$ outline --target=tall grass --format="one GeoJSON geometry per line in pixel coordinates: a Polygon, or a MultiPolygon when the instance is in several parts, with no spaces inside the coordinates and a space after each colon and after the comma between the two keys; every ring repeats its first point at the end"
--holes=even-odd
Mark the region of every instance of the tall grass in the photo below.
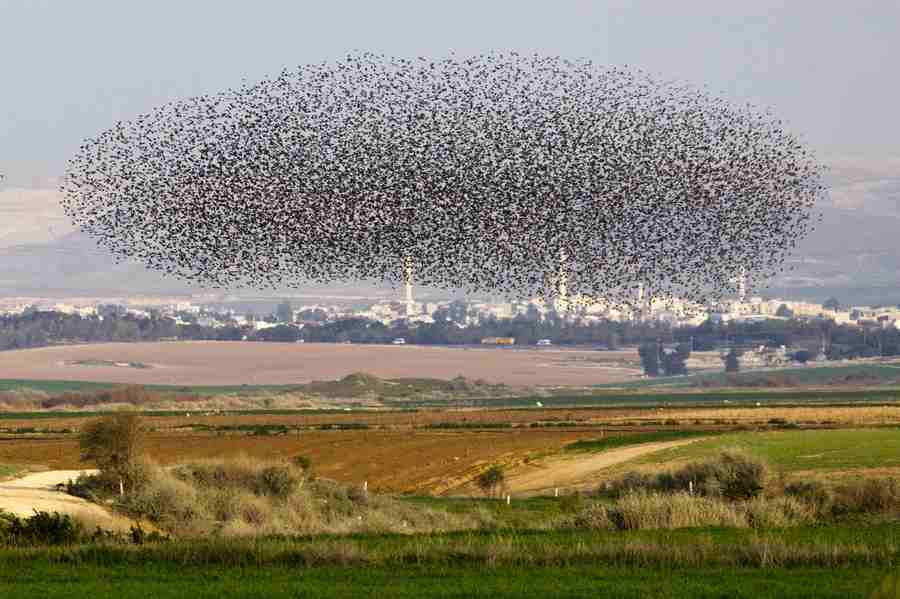
{"type": "Polygon", "coordinates": [[[718,535],[715,529],[696,531],[688,535],[629,533],[529,533],[515,532],[374,536],[346,538],[326,537],[287,539],[221,539],[182,541],[136,546],[106,544],[10,550],[0,548],[0,563],[13,567],[36,562],[112,566],[117,565],[176,564],[180,567],[209,565],[231,567],[354,565],[403,566],[407,565],[530,566],[606,565],[663,566],[827,567],[872,565],[885,566],[897,564],[897,526],[882,526],[867,540],[851,539],[812,528],[810,540],[793,539],[778,533],[751,532],[731,536],[718,535]]]}
{"type": "Polygon", "coordinates": [[[305,534],[383,532],[430,532],[479,527],[478,515],[454,514],[368,493],[361,488],[328,481],[311,479],[301,463],[253,460],[247,457],[224,461],[206,461],[187,464],[168,469],[150,467],[139,485],[124,497],[117,500],[118,509],[133,517],[146,519],[169,533],[182,537],[215,535],[222,536],[300,535],[305,534]]]}

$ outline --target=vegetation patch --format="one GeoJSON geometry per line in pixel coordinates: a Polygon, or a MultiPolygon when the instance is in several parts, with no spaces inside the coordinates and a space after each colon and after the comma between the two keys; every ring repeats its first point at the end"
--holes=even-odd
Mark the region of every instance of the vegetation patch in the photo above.
{"type": "Polygon", "coordinates": [[[701,459],[717,454],[724,449],[737,448],[764,459],[779,469],[787,472],[813,470],[853,470],[863,468],[889,468],[900,467],[900,429],[895,427],[860,429],[790,430],[732,433],[725,434],[680,447],[664,450],[655,454],[650,458],[643,458],[637,463],[663,463],[678,460],[701,459]]]}
{"type": "Polygon", "coordinates": [[[701,437],[705,437],[720,434],[714,431],[678,430],[662,430],[658,431],[629,434],[616,434],[590,440],[581,440],[565,445],[564,450],[572,452],[599,452],[621,447],[650,443],[671,441],[701,437]]]}
{"type": "Polygon", "coordinates": [[[80,366],[99,366],[125,368],[148,369],[153,368],[153,366],[140,362],[104,360],[96,359],[84,359],[82,360],[78,360],[66,362],[67,365],[80,366]]]}

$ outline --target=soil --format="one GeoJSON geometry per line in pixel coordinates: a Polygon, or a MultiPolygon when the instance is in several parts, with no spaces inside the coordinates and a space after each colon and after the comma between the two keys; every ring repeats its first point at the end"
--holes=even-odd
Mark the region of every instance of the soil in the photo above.
{"type": "Polygon", "coordinates": [[[101,506],[58,490],[56,486],[77,478],[80,473],[93,471],[75,470],[54,470],[27,475],[0,483],[0,510],[24,517],[30,516],[36,511],[57,512],[70,515],[80,520],[90,527],[99,526],[107,530],[126,531],[130,529],[131,523],[128,519],[112,514],[101,506]]]}
{"type": "Polygon", "coordinates": [[[304,344],[199,341],[195,342],[111,343],[50,347],[0,352],[0,379],[73,380],[141,384],[187,385],[298,384],[321,380],[335,380],[355,372],[366,372],[382,378],[414,377],[448,379],[461,375],[471,380],[482,379],[491,383],[504,383],[513,387],[546,386],[581,386],[634,380],[641,375],[639,359],[635,350],[597,351],[583,349],[398,346],[309,343],[304,344]],[[123,368],[101,362],[142,363],[150,368],[123,368]],[[91,366],[72,364],[79,361],[91,361],[91,366]]]}
{"type": "MultiPolygon", "coordinates": [[[[577,454],[573,456],[555,455],[536,462],[530,462],[514,468],[506,477],[507,492],[516,496],[544,494],[555,489],[589,488],[603,478],[603,470],[661,450],[682,446],[696,441],[701,438],[693,438],[679,441],[647,443],[590,454],[577,454]]],[[[474,494],[476,490],[470,482],[458,489],[465,494],[474,494]]]]}

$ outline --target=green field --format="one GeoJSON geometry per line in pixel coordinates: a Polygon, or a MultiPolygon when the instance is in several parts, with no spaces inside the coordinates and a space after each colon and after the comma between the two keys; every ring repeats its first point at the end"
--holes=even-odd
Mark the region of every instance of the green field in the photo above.
{"type": "MultiPolygon", "coordinates": [[[[66,392],[91,392],[122,387],[120,383],[55,380],[20,379],[0,379],[0,391],[11,391],[28,389],[53,394],[60,394],[66,392]]],[[[145,388],[165,393],[189,393],[199,395],[235,394],[252,395],[267,393],[282,393],[294,391],[300,389],[300,385],[243,385],[221,386],[190,386],[168,385],[141,385],[145,388]]]]}
{"type": "Polygon", "coordinates": [[[657,431],[627,435],[608,436],[603,438],[590,440],[580,440],[565,446],[563,450],[578,452],[598,452],[620,447],[655,442],[671,441],[716,434],[708,431],[678,430],[663,430],[657,431]]]}
{"type": "Polygon", "coordinates": [[[598,532],[585,530],[454,533],[415,536],[395,535],[248,540],[175,542],[161,545],[127,546],[93,545],[72,548],[0,549],[0,597],[91,597],[125,599],[136,597],[530,597],[635,597],[688,598],[865,597],[896,568],[900,523],[868,526],[819,526],[765,532],[731,529],[685,529],[673,531],[598,532]]]}
{"type": "MultiPolygon", "coordinates": [[[[511,395],[504,393],[487,394],[480,396],[455,395],[446,388],[429,379],[397,379],[392,381],[382,381],[370,390],[373,397],[378,397],[386,408],[405,409],[460,407],[493,408],[525,408],[608,407],[627,406],[631,407],[680,406],[806,404],[841,405],[871,404],[878,405],[900,402],[900,388],[882,386],[865,389],[733,389],[693,390],[672,386],[670,391],[650,385],[655,383],[651,381],[642,389],[595,389],[587,394],[558,391],[552,395],[511,395]],[[428,397],[432,393],[445,394],[438,397],[428,397]]],[[[175,386],[161,385],[144,385],[146,389],[165,394],[190,394],[200,396],[233,395],[248,397],[289,393],[319,394],[323,397],[343,397],[348,395],[347,385],[341,381],[304,385],[175,386]]],[[[1,379],[0,391],[31,390],[57,395],[67,392],[95,392],[123,386],[115,383],[51,380],[1,379]]],[[[806,373],[822,370],[837,370],[829,368],[800,369],[806,373]]],[[[360,389],[354,388],[353,396],[359,396],[360,389]]],[[[856,367],[844,367],[839,370],[847,370],[856,367]]],[[[889,368],[865,366],[860,368],[889,368]]],[[[892,368],[895,372],[900,373],[900,369],[892,368]]]]}
{"type": "Polygon", "coordinates": [[[312,568],[268,567],[243,569],[214,567],[188,568],[146,565],[123,567],[91,567],[58,565],[50,567],[30,566],[13,572],[0,570],[0,596],[11,599],[90,597],[94,599],[127,599],[236,598],[255,597],[278,598],[452,598],[477,597],[504,598],[548,597],[553,598],[599,597],[676,599],[729,598],[867,598],[888,572],[885,568],[861,567],[852,569],[804,568],[743,569],[739,568],[678,568],[659,571],[651,568],[588,566],[552,567],[425,567],[412,565],[401,567],[330,567],[312,568]]]}
{"type": "Polygon", "coordinates": [[[654,453],[651,457],[641,459],[638,463],[664,463],[676,460],[710,457],[723,449],[740,448],[765,459],[774,466],[787,472],[810,470],[849,470],[863,468],[900,468],[900,428],[878,428],[873,429],[819,430],[794,430],[730,433],[680,447],[654,453]]]}
{"type": "Polygon", "coordinates": [[[816,366],[748,371],[727,375],[723,372],[702,373],[685,376],[661,377],[616,384],[602,384],[595,388],[617,388],[642,389],[663,387],[670,388],[684,388],[708,385],[720,387],[743,387],[762,386],[766,380],[782,380],[786,385],[811,386],[842,384],[897,384],[900,380],[900,364],[865,364],[858,364],[827,366],[816,366]]]}

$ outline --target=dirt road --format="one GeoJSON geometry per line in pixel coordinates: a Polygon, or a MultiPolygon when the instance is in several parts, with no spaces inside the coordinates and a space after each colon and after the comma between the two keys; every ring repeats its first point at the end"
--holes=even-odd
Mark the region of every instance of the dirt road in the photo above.
{"type": "Polygon", "coordinates": [[[74,516],[91,528],[98,525],[106,529],[119,530],[129,530],[131,524],[128,520],[111,514],[101,506],[56,490],[56,485],[76,478],[82,472],[93,472],[74,470],[56,470],[26,475],[16,479],[0,482],[0,510],[25,517],[32,515],[36,511],[59,512],[74,516]]]}
{"type": "Polygon", "coordinates": [[[506,480],[510,493],[518,495],[531,495],[556,488],[579,488],[596,481],[605,469],[660,450],[682,446],[700,440],[700,438],[666,442],[648,443],[585,455],[565,456],[554,456],[538,462],[525,465],[511,472],[506,480]]]}

